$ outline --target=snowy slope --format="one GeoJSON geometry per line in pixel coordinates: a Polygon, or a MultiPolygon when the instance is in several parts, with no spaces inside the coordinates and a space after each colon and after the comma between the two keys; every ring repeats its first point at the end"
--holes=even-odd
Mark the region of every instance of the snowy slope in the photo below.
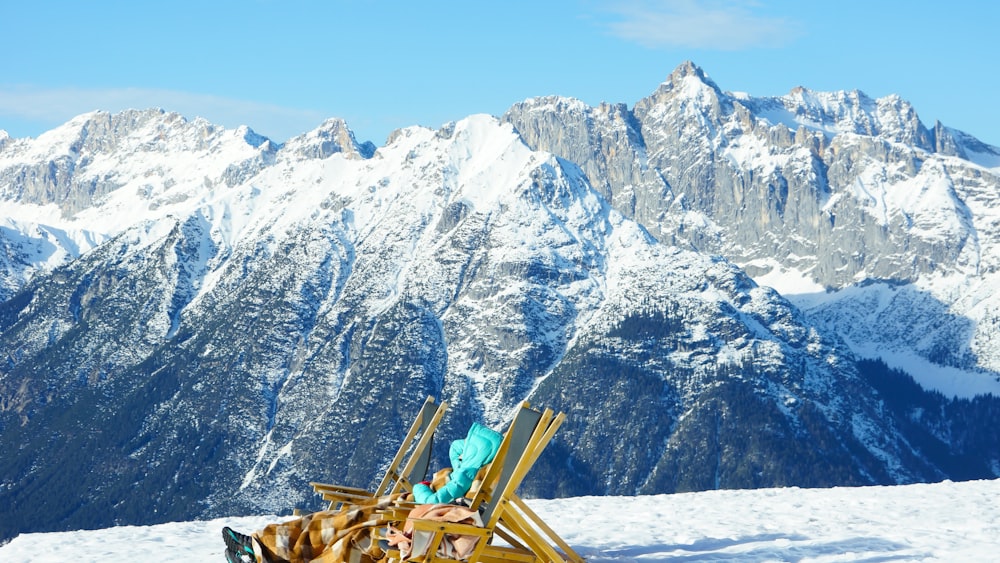
{"type": "MultiPolygon", "coordinates": [[[[665,561],[787,562],[806,563],[833,562],[981,562],[994,561],[1000,548],[1000,506],[994,500],[1000,492],[1000,480],[884,487],[805,489],[796,488],[725,491],[632,497],[588,497],[528,501],[529,505],[587,560],[593,563],[665,561]]],[[[281,517],[256,516],[172,523],[146,527],[125,526],[99,530],[41,534],[25,534],[0,547],[0,560],[10,563],[98,562],[135,559],[138,553],[165,563],[224,561],[220,529],[226,525],[249,532],[281,517]]]]}

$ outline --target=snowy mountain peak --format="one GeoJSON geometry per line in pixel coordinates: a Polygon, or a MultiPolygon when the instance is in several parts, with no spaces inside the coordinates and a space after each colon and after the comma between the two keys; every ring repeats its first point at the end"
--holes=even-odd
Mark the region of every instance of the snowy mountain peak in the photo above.
{"type": "Polygon", "coordinates": [[[677,66],[671,73],[666,81],[661,85],[674,84],[680,83],[689,78],[692,78],[711,86],[717,88],[716,84],[712,81],[704,70],[693,62],[688,60],[677,66]]]}
{"type": "Polygon", "coordinates": [[[508,197],[524,182],[532,169],[549,156],[534,153],[526,146],[510,124],[500,122],[493,116],[478,114],[445,125],[438,131],[422,128],[409,128],[397,131],[387,145],[379,149],[380,158],[366,161],[365,173],[377,187],[376,195],[383,200],[388,197],[401,198],[410,206],[423,204],[437,206],[459,201],[478,210],[489,210],[508,197]],[[429,183],[424,174],[430,169],[438,171],[429,183]]]}
{"type": "Polygon", "coordinates": [[[690,61],[686,61],[677,67],[659,87],[654,95],[662,95],[669,92],[690,97],[699,96],[707,90],[717,95],[721,95],[721,91],[714,81],[699,67],[690,61]]]}
{"type": "Polygon", "coordinates": [[[996,174],[1000,175],[1000,147],[989,145],[964,132],[944,126],[938,120],[933,130],[933,135],[936,144],[935,149],[940,153],[968,160],[984,168],[990,169],[996,174]]]}
{"type": "Polygon", "coordinates": [[[375,148],[371,142],[359,143],[346,121],[340,118],[330,118],[325,121],[317,128],[304,134],[287,141],[283,147],[283,151],[293,153],[305,158],[324,159],[334,154],[342,154],[349,158],[370,158],[374,152],[375,148]]]}
{"type": "Polygon", "coordinates": [[[932,151],[931,135],[921,123],[912,105],[896,94],[874,99],[859,90],[826,92],[813,91],[799,85],[784,96],[776,98],[753,98],[744,100],[744,104],[773,124],[783,124],[793,130],[803,127],[823,133],[831,137],[843,133],[880,137],[892,142],[901,143],[932,151]]]}
{"type": "Polygon", "coordinates": [[[253,131],[251,128],[245,125],[241,125],[236,129],[235,134],[243,138],[251,147],[259,148],[266,143],[271,143],[270,139],[253,131]]]}
{"type": "Polygon", "coordinates": [[[634,108],[635,113],[640,116],[646,116],[658,122],[683,116],[698,121],[706,119],[712,122],[718,121],[720,117],[730,111],[732,98],[722,92],[716,84],[698,67],[692,63],[686,62],[677,67],[659,87],[649,96],[637,102],[634,108]]]}
{"type": "Polygon", "coordinates": [[[117,113],[97,111],[79,115],[63,125],[40,135],[37,139],[28,139],[0,155],[0,168],[21,163],[30,165],[40,160],[54,161],[67,157],[73,161],[89,161],[98,156],[121,152],[140,153],[160,152],[166,150],[208,150],[215,144],[236,140],[253,148],[262,147],[268,140],[244,126],[230,132],[201,118],[189,121],[179,114],[155,108],[144,110],[127,110],[117,113]]]}
{"type": "Polygon", "coordinates": [[[584,112],[589,110],[590,106],[575,97],[553,96],[533,97],[514,105],[520,107],[527,111],[546,111],[564,113],[564,112],[575,113],[584,112]]]}
{"type": "Polygon", "coordinates": [[[101,111],[84,114],[37,138],[14,141],[0,155],[0,200],[14,228],[8,236],[17,240],[11,265],[0,279],[0,291],[15,287],[39,270],[45,271],[73,259],[141,221],[158,220],[166,213],[196,205],[217,189],[236,186],[275,161],[275,145],[246,126],[230,131],[199,118],[189,122],[179,114],[152,109],[124,111],[116,114],[101,111]]]}

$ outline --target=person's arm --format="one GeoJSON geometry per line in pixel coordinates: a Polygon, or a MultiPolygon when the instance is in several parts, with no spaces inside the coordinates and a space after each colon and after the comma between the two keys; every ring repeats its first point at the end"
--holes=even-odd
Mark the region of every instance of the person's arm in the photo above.
{"type": "Polygon", "coordinates": [[[434,492],[429,486],[419,483],[414,486],[413,493],[413,497],[416,502],[420,504],[439,503],[449,503],[465,495],[470,488],[475,478],[478,468],[465,468],[452,472],[449,480],[447,484],[434,492]]]}

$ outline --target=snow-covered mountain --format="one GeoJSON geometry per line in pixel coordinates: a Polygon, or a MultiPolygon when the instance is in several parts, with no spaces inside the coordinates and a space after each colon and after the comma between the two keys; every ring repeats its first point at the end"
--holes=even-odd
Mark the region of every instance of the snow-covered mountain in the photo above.
{"type": "Polygon", "coordinates": [[[687,62],[676,69],[651,96],[637,102],[631,110],[623,105],[591,107],[568,98],[537,98],[513,106],[502,119],[513,124],[529,145],[579,163],[593,185],[624,214],[635,219],[665,242],[725,256],[761,283],[771,285],[806,312],[811,322],[843,337],[855,353],[910,370],[926,387],[966,398],[985,391],[997,393],[1000,358],[997,347],[1000,273],[1000,150],[938,123],[930,130],[920,122],[913,107],[896,95],[874,100],[857,91],[826,93],[797,88],[784,97],[762,98],[722,91],[701,69],[687,62]]]}
{"type": "Polygon", "coordinates": [[[940,126],[926,131],[905,101],[799,91],[777,100],[722,93],[699,68],[685,63],[650,97],[635,104],[593,107],[562,97],[517,103],[502,119],[478,114],[437,129],[399,129],[382,148],[358,142],[340,119],[279,146],[244,128],[232,131],[157,110],[88,114],[36,139],[2,139],[0,151],[4,295],[0,308],[0,447],[11,454],[0,459],[0,538],[24,531],[144,523],[318,506],[306,483],[316,479],[369,484],[427,393],[451,402],[438,444],[460,436],[474,419],[501,428],[522,399],[567,412],[568,420],[523,487],[528,496],[655,493],[719,488],[854,485],[1000,476],[1000,447],[991,425],[1000,409],[989,393],[999,389],[989,355],[988,318],[968,291],[948,302],[946,288],[991,286],[990,191],[998,186],[996,170],[982,164],[1000,151],[940,126]],[[955,377],[941,386],[976,398],[955,399],[926,392],[884,364],[854,357],[859,352],[893,362],[908,358],[949,366],[955,377]],[[835,291],[818,295],[792,292],[804,281],[835,291]],[[915,204],[903,189],[927,195],[915,204]],[[964,342],[964,357],[946,347],[964,342]]]}

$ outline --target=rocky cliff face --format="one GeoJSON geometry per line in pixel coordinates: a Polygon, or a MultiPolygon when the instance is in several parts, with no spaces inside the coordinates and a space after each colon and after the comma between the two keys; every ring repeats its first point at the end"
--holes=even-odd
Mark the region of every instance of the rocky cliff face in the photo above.
{"type": "MultiPolygon", "coordinates": [[[[943,127],[926,131],[903,101],[801,92],[779,100],[754,100],[722,93],[697,66],[683,65],[647,101],[594,108],[560,97],[516,104],[502,120],[476,115],[436,130],[403,128],[383,148],[357,143],[344,122],[335,119],[279,147],[245,129],[231,132],[157,111],[86,115],[36,140],[6,140],[0,148],[0,191],[12,212],[6,226],[6,294],[0,306],[0,447],[11,454],[0,458],[0,538],[20,532],[319,507],[306,482],[326,479],[362,486],[372,483],[427,393],[453,404],[437,439],[436,464],[445,464],[446,445],[476,420],[501,428],[522,399],[568,412],[567,422],[523,486],[529,495],[623,494],[780,485],[818,486],[1000,476],[1000,449],[983,429],[999,409],[989,396],[969,403],[929,394],[879,362],[857,363],[851,347],[908,342],[905,332],[953,323],[927,350],[984,332],[929,292],[915,292],[924,271],[964,273],[970,246],[948,247],[965,230],[930,227],[911,204],[909,230],[881,221],[859,194],[874,166],[921,193],[970,194],[940,215],[982,221],[995,173],[957,157],[993,151],[943,127]],[[903,255],[910,261],[909,276],[892,275],[894,294],[870,304],[879,281],[833,294],[840,304],[798,296],[797,305],[750,276],[785,267],[832,283],[878,268],[897,271],[903,255]],[[866,254],[844,247],[851,269],[824,254],[836,241],[858,243],[866,254]],[[764,115],[796,114],[795,95],[804,100],[798,130],[764,115]],[[884,305],[905,295],[916,316],[892,315],[884,305]],[[45,191],[23,178],[56,166],[45,191]],[[910,252],[933,237],[945,259],[910,252]],[[949,188],[919,183],[937,169],[949,188]],[[869,338],[875,321],[900,323],[869,338]]],[[[971,353],[955,364],[982,370],[983,356],[971,353]]],[[[886,189],[881,200],[887,218],[896,216],[886,189]]]]}
{"type": "Polygon", "coordinates": [[[639,101],[631,111],[622,105],[591,108],[573,100],[549,98],[528,100],[511,108],[505,115],[533,148],[549,151],[579,163],[595,186],[601,186],[610,201],[666,241],[688,244],[703,251],[725,254],[742,263],[774,259],[784,266],[803,271],[825,287],[838,288],[868,277],[912,281],[924,273],[953,270],[978,259],[977,249],[969,247],[969,231],[959,227],[970,218],[949,186],[941,185],[949,166],[974,167],[942,159],[934,151],[933,135],[921,125],[912,106],[895,96],[875,101],[858,92],[815,93],[799,88],[783,98],[755,99],[725,93],[698,68],[687,63],[678,68],[651,96],[639,101]],[[941,210],[957,228],[944,232],[923,232],[916,226],[941,226],[937,209],[922,209],[891,189],[909,182],[933,189],[926,197],[952,198],[952,209],[941,210]]]}
{"type": "MultiPolygon", "coordinates": [[[[651,96],[637,102],[631,111],[622,105],[591,108],[573,99],[537,98],[513,106],[502,118],[515,127],[530,146],[578,162],[589,178],[619,210],[643,224],[661,241],[725,256],[759,279],[767,281],[788,273],[831,291],[877,280],[912,285],[941,303],[933,307],[976,318],[986,330],[995,323],[992,313],[983,314],[955,301],[963,285],[995,287],[997,192],[1000,187],[1000,151],[937,124],[932,131],[922,125],[911,105],[894,95],[876,101],[859,92],[820,93],[798,88],[781,98],[755,98],[723,92],[701,69],[687,62],[676,69],[651,96]]],[[[979,343],[993,338],[976,326],[948,344],[965,351],[971,339],[977,360],[950,358],[944,363],[1000,374],[994,354],[979,343]]],[[[912,353],[936,363],[914,340],[877,337],[878,342],[901,354],[912,353]]],[[[825,307],[801,300],[800,305],[817,311],[817,318],[834,319],[847,303],[836,297],[825,307]]],[[[833,321],[833,331],[847,336],[858,326],[842,319],[833,321]]],[[[849,339],[871,342],[860,333],[849,339]]],[[[871,319],[859,326],[875,326],[879,322],[871,319]]]]}

